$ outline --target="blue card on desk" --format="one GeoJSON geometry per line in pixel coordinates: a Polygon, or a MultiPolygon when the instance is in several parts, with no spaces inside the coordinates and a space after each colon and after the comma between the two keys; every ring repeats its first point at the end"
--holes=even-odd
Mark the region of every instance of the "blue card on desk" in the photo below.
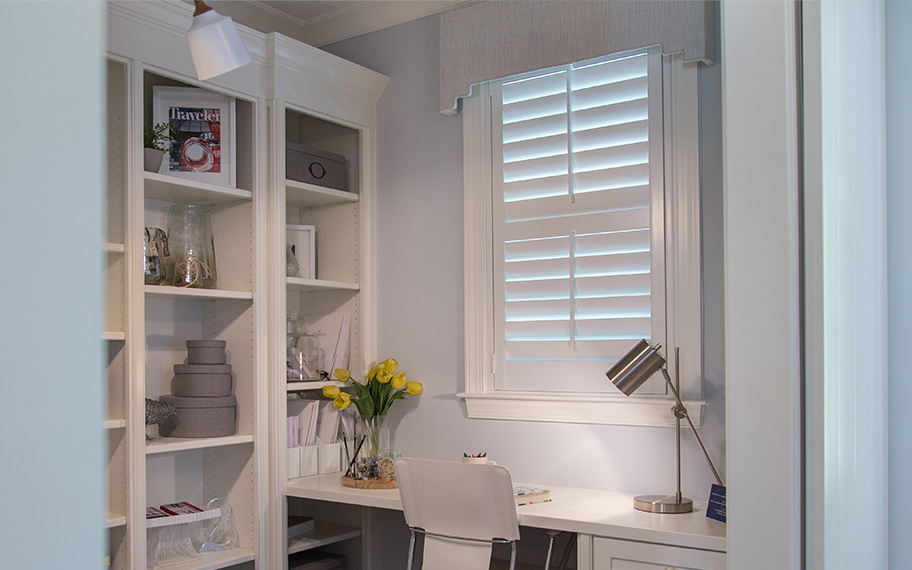
{"type": "Polygon", "coordinates": [[[706,516],[722,522],[726,522],[726,489],[723,485],[712,484],[710,498],[707,507],[707,512],[706,516]]]}

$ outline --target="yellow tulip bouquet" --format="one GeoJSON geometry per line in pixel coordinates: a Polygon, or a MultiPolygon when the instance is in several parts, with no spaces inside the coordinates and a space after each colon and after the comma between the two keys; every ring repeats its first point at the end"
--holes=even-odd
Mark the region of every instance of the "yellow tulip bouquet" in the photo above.
{"type": "Polygon", "coordinates": [[[344,383],[351,382],[354,394],[343,392],[337,385],[323,387],[323,396],[333,399],[334,406],[340,410],[346,409],[354,402],[365,428],[366,433],[370,438],[370,453],[372,457],[379,454],[379,434],[389,409],[395,401],[404,399],[411,395],[419,395],[423,390],[422,383],[408,380],[406,373],[398,371],[398,362],[391,357],[371,368],[364,383],[354,381],[350,371],[345,369],[336,369],[332,376],[344,383]]]}

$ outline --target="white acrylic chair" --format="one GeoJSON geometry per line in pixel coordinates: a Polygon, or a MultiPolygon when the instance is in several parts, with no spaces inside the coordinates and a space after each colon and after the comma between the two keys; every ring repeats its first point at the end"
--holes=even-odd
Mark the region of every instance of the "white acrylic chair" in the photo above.
{"type": "Polygon", "coordinates": [[[511,545],[510,569],[514,570],[519,529],[510,473],[505,467],[488,464],[470,464],[401,457],[394,462],[406,521],[411,533],[408,560],[408,570],[412,569],[417,534],[424,534],[424,543],[422,569],[427,570],[487,570],[491,561],[492,544],[503,543],[511,545]]]}

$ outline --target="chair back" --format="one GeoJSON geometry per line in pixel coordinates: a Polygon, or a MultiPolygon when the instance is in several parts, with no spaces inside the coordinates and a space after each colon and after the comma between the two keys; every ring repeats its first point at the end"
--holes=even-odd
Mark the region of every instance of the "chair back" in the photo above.
{"type": "Polygon", "coordinates": [[[498,465],[472,464],[411,458],[399,458],[395,463],[398,483],[406,521],[409,528],[425,534],[423,568],[430,570],[452,570],[487,569],[490,562],[492,542],[514,542],[520,539],[511,476],[506,468],[498,465]]]}

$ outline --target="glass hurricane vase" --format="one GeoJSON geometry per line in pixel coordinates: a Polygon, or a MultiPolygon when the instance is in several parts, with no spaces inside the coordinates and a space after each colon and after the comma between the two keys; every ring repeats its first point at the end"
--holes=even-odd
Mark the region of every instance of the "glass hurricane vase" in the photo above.
{"type": "Polygon", "coordinates": [[[366,438],[361,448],[366,451],[362,455],[368,457],[377,457],[383,454],[385,450],[389,449],[389,428],[384,425],[386,419],[386,415],[374,415],[362,419],[363,434],[366,438]]]}

